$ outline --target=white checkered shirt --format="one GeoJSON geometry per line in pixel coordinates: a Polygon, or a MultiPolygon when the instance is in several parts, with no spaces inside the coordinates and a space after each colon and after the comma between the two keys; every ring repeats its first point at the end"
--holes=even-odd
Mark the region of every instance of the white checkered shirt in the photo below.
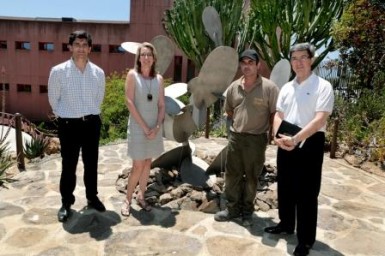
{"type": "Polygon", "coordinates": [[[71,59],[53,67],[51,70],[48,83],[48,94],[49,102],[55,115],[64,118],[78,118],[89,114],[98,115],[101,111],[101,105],[104,97],[105,89],[105,78],[104,71],[99,67],[89,61],[88,62],[83,73],[77,68],[73,60],[71,59]]]}

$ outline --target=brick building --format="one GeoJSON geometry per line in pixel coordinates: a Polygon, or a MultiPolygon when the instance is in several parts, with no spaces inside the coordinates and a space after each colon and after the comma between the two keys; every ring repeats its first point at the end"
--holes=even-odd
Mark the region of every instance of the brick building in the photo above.
{"type": "MultiPolygon", "coordinates": [[[[130,17],[130,22],[122,22],[79,20],[71,18],[30,18],[0,17],[0,98],[4,95],[6,99],[4,112],[13,114],[18,112],[32,121],[43,121],[48,119],[48,115],[51,111],[48,101],[47,87],[49,72],[51,67],[68,59],[71,55],[67,48],[68,36],[74,30],[83,29],[89,32],[93,38],[93,49],[90,57],[91,61],[100,66],[107,75],[115,71],[122,72],[134,65],[134,55],[123,50],[119,45],[123,42],[129,41],[138,42],[149,41],[157,35],[166,35],[161,23],[164,11],[172,5],[173,0],[131,0],[130,17]]],[[[177,50],[174,60],[165,74],[165,78],[171,78],[176,82],[188,82],[187,69],[192,68],[190,62],[177,50]]]]}

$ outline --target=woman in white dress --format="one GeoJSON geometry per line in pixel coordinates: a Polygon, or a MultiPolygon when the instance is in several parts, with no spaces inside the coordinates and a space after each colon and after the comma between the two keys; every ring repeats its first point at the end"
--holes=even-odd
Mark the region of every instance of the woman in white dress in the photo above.
{"type": "Polygon", "coordinates": [[[162,126],[165,114],[165,107],[163,77],[155,71],[157,58],[157,54],[153,45],[145,42],[137,50],[135,61],[135,68],[129,71],[126,78],[125,87],[125,92],[126,104],[130,113],[128,124],[127,136],[128,140],[128,155],[132,158],[133,164],[132,170],[128,178],[126,200],[122,203],[121,214],[124,216],[129,216],[131,203],[133,194],[138,183],[139,183],[139,192],[137,196],[138,205],[146,211],[151,211],[151,206],[145,201],[144,196],[147,186],[147,182],[149,177],[152,159],[162,153],[164,149],[162,134],[162,126]]]}

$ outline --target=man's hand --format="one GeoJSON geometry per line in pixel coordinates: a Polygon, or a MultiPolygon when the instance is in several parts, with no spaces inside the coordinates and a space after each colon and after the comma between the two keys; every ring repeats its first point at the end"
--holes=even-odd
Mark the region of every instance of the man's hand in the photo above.
{"type": "Polygon", "coordinates": [[[285,150],[289,151],[293,150],[296,146],[295,141],[291,136],[287,136],[283,134],[278,134],[278,138],[275,138],[274,141],[277,146],[285,150]]]}

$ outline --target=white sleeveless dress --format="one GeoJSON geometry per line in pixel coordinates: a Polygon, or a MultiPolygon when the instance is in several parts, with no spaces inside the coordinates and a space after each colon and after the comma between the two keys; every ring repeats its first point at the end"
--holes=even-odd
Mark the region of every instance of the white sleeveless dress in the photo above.
{"type": "MultiPolygon", "coordinates": [[[[144,79],[141,74],[135,72],[135,91],[134,102],[137,109],[148,126],[151,128],[156,126],[158,113],[159,83],[157,77],[151,79],[144,79]],[[148,94],[152,94],[152,101],[148,100],[148,94]]],[[[164,150],[163,140],[162,136],[163,132],[162,133],[163,126],[157,134],[156,138],[148,140],[144,134],[143,130],[133,117],[130,114],[128,121],[127,137],[128,141],[128,156],[130,156],[132,160],[142,160],[156,157],[160,155],[164,150]]]]}

